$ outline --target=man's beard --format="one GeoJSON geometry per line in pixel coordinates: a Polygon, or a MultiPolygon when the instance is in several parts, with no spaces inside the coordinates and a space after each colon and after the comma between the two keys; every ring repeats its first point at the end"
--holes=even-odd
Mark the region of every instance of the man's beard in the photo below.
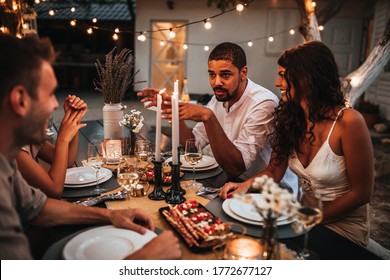
{"type": "Polygon", "coordinates": [[[225,91],[227,93],[226,96],[221,96],[215,95],[217,100],[221,102],[226,102],[233,99],[237,96],[239,87],[240,85],[240,81],[239,83],[234,91],[229,95],[228,91],[225,89],[220,87],[216,87],[213,89],[215,93],[216,90],[223,91],[225,91]]]}

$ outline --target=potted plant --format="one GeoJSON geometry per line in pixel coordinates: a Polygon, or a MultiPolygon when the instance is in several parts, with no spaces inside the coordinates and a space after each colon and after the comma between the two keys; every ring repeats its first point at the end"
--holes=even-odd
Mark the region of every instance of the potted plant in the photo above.
{"type": "Polygon", "coordinates": [[[133,83],[133,78],[138,72],[138,71],[133,75],[134,58],[131,50],[124,48],[121,52],[116,52],[116,46],[105,56],[105,64],[103,66],[98,59],[95,64],[98,75],[98,80],[94,80],[95,89],[103,94],[105,105],[103,108],[103,114],[104,136],[105,139],[112,138],[124,138],[124,130],[122,126],[119,126],[119,122],[123,119],[123,111],[126,107],[121,104],[126,91],[133,83]]]}
{"type": "Polygon", "coordinates": [[[368,127],[368,128],[372,128],[375,123],[379,122],[380,118],[380,114],[379,105],[371,102],[362,100],[358,104],[356,108],[362,115],[364,118],[368,127]]]}

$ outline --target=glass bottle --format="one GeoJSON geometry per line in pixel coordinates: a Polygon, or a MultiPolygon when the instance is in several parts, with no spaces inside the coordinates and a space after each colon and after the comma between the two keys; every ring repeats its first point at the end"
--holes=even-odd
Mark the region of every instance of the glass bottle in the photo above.
{"type": "Polygon", "coordinates": [[[183,86],[181,96],[181,102],[186,103],[188,103],[190,100],[190,98],[187,85],[187,78],[184,78],[183,82],[183,86]]]}

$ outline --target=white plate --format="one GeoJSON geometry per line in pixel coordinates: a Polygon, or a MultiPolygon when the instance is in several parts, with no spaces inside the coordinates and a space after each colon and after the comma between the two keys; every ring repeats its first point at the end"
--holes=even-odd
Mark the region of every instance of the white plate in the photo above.
{"type": "MultiPolygon", "coordinates": [[[[209,170],[215,168],[219,166],[214,157],[207,156],[203,156],[202,160],[199,164],[195,165],[195,169],[196,171],[200,171],[209,170]]],[[[182,164],[180,168],[183,170],[192,171],[193,167],[193,166],[186,162],[183,155],[181,155],[180,158],[180,160],[182,164]]],[[[167,162],[171,162],[172,160],[172,158],[171,157],[166,160],[167,162]]]]}
{"type": "MultiPolygon", "coordinates": [[[[236,214],[248,220],[251,220],[261,222],[263,219],[256,209],[254,205],[245,202],[241,200],[236,198],[232,198],[230,204],[230,209],[236,214]]],[[[256,201],[258,205],[260,205],[266,202],[261,194],[247,194],[249,195],[256,201]]],[[[286,216],[282,216],[277,219],[277,221],[281,221],[289,218],[286,216]]]]}
{"type": "MultiPolygon", "coordinates": [[[[96,181],[96,170],[91,167],[73,167],[75,168],[70,168],[66,170],[65,184],[83,184],[90,183],[94,181],[96,181]]],[[[100,178],[104,177],[103,173],[100,173],[100,178]]]]}
{"type": "MultiPolygon", "coordinates": [[[[230,206],[232,199],[227,199],[223,202],[222,207],[222,208],[226,214],[232,218],[245,223],[255,225],[263,225],[263,222],[246,219],[236,214],[231,210],[230,206]]],[[[287,219],[285,219],[283,220],[277,221],[277,226],[285,225],[293,222],[287,219]]]]}
{"type": "Polygon", "coordinates": [[[104,226],[91,229],[79,234],[70,240],[65,246],[63,250],[63,258],[69,260],[120,260],[135,251],[141,248],[145,244],[158,235],[149,230],[143,235],[130,230],[117,228],[111,225],[109,226],[104,226]]]}
{"type": "MultiPolygon", "coordinates": [[[[112,171],[106,168],[100,168],[99,173],[99,184],[105,182],[110,179],[113,175],[112,171]]],[[[96,176],[95,171],[92,167],[93,171],[94,179],[90,182],[82,184],[69,184],[65,183],[64,187],[69,188],[81,188],[96,185],[96,176]]],[[[90,169],[90,167],[79,167],[76,169],[86,168],[90,169]]],[[[68,169],[68,170],[75,169],[77,168],[70,168],[72,169],[68,169]]]]}

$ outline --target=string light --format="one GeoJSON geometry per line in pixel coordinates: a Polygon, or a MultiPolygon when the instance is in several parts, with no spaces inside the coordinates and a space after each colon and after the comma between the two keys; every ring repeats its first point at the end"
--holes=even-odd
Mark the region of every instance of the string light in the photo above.
{"type": "Polygon", "coordinates": [[[311,7],[316,7],[316,2],[313,1],[311,5],[313,6],[311,7]]]}
{"type": "Polygon", "coordinates": [[[206,51],[210,51],[208,50],[210,49],[208,45],[206,45],[205,47],[204,45],[204,50],[206,51]]]}
{"type": "Polygon", "coordinates": [[[70,25],[74,27],[75,25],[76,27],[76,20],[71,20],[70,23],[70,25]]]}
{"type": "Polygon", "coordinates": [[[176,33],[171,29],[173,28],[168,29],[170,30],[169,33],[169,37],[172,39],[176,37],[176,33]]]}
{"type": "Polygon", "coordinates": [[[76,9],[75,7],[71,7],[70,11],[73,13],[77,10],[76,9]]]}
{"type": "Polygon", "coordinates": [[[186,50],[188,49],[188,45],[187,44],[183,44],[183,49],[186,50]]]}
{"type": "Polygon", "coordinates": [[[161,40],[160,42],[160,46],[165,46],[165,41],[161,40]]]}
{"type": "Polygon", "coordinates": [[[249,47],[252,47],[253,46],[253,42],[251,41],[249,41],[248,44],[249,47]]]}
{"type": "Polygon", "coordinates": [[[114,39],[112,40],[116,40],[115,41],[119,39],[119,37],[117,33],[114,33],[112,37],[114,39]]]}
{"type": "Polygon", "coordinates": [[[239,12],[242,12],[244,9],[244,5],[240,3],[241,4],[237,4],[236,6],[236,10],[239,12]]]}
{"type": "Polygon", "coordinates": [[[269,42],[273,42],[274,41],[274,37],[273,36],[269,36],[268,39],[269,42]]]}
{"type": "Polygon", "coordinates": [[[36,4],[40,4],[40,0],[35,0],[34,3],[36,4]]]}
{"type": "Polygon", "coordinates": [[[146,37],[142,31],[139,36],[138,35],[137,39],[142,42],[146,41],[146,37]]]}
{"type": "Polygon", "coordinates": [[[208,19],[205,19],[204,21],[205,23],[204,27],[206,27],[204,28],[208,30],[211,29],[212,25],[208,19]]]}
{"type": "Polygon", "coordinates": [[[321,31],[325,30],[324,29],[324,26],[320,25],[319,27],[318,25],[318,30],[321,31]]]}
{"type": "Polygon", "coordinates": [[[93,23],[97,23],[98,19],[97,21],[97,18],[93,18],[92,21],[93,23]]]}
{"type": "Polygon", "coordinates": [[[295,33],[295,30],[294,29],[290,29],[290,32],[288,32],[292,35],[296,34],[295,33]]]}
{"type": "Polygon", "coordinates": [[[119,33],[120,31],[119,27],[118,29],[117,27],[114,31],[115,33],[119,33]]]}
{"type": "Polygon", "coordinates": [[[89,28],[88,27],[87,32],[89,35],[93,34],[93,29],[91,28],[89,28]]]}
{"type": "Polygon", "coordinates": [[[54,16],[55,15],[55,11],[53,9],[48,12],[50,16],[54,16]]]}

